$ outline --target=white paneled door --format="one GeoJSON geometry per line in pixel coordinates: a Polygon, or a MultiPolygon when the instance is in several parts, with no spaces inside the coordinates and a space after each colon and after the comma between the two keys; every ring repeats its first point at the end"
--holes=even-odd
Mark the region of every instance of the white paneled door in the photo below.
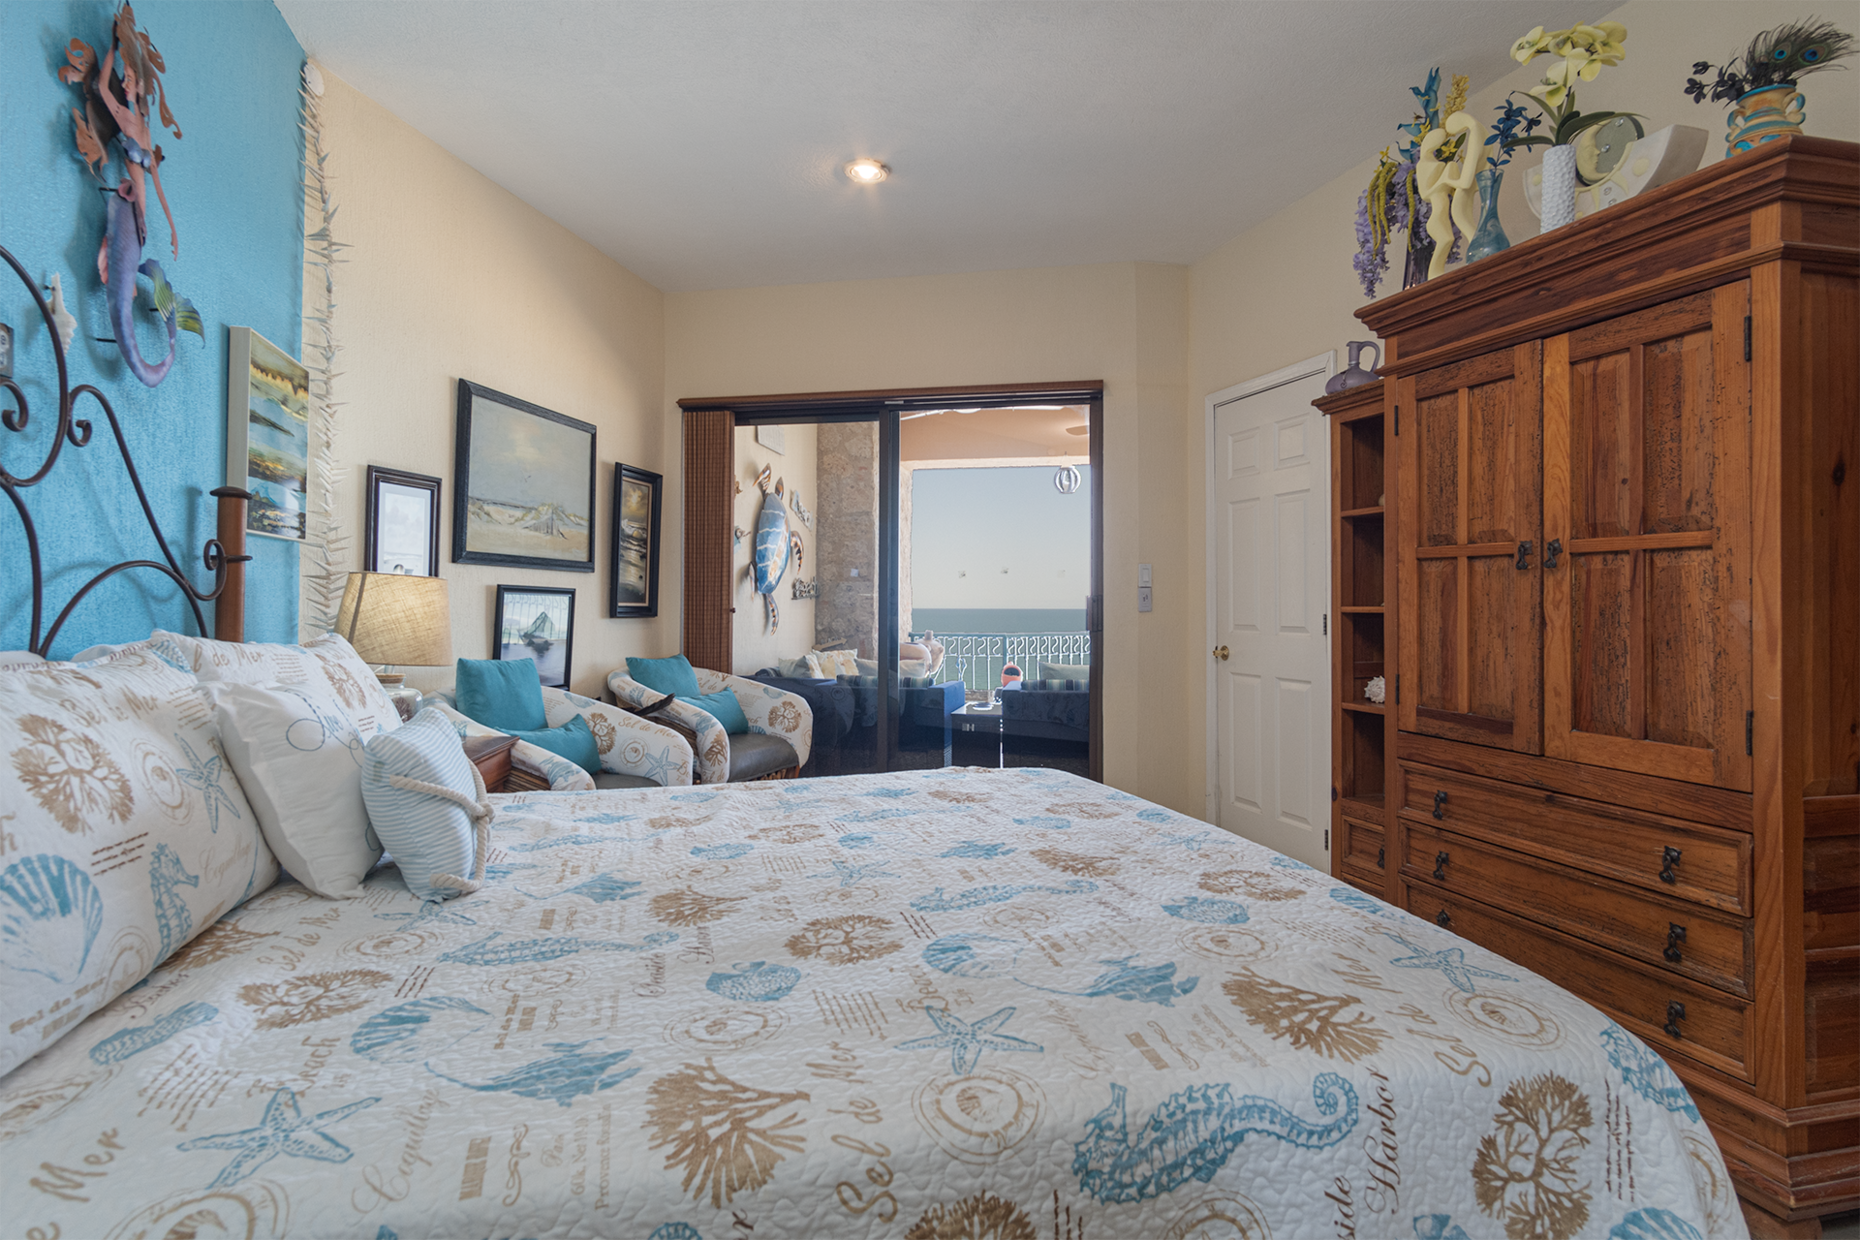
{"type": "Polygon", "coordinates": [[[1216,822],[1221,826],[1328,872],[1329,767],[1327,595],[1328,587],[1328,457],[1325,419],[1310,402],[1321,393],[1330,368],[1320,359],[1214,398],[1210,520],[1213,549],[1213,677],[1216,822]]]}

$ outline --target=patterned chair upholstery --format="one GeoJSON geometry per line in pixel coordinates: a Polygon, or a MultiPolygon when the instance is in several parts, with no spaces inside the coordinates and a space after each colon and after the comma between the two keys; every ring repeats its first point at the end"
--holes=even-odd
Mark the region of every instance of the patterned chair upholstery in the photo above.
{"type": "MultiPolygon", "coordinates": [[[[696,784],[791,778],[807,763],[812,747],[813,713],[805,698],[756,680],[698,668],[694,669],[700,689],[707,694],[728,689],[742,707],[751,727],[747,734],[730,736],[713,716],[685,702],[674,701],[659,709],[658,717],[665,718],[691,733],[687,742],[696,784]]],[[[606,683],[617,704],[638,708],[658,701],[665,696],[631,679],[623,670],[611,672],[606,683]]]]}
{"type": "MultiPolygon", "coordinates": [[[[691,748],[676,731],[579,695],[556,688],[542,688],[547,726],[559,727],[578,715],[587,722],[595,737],[603,770],[593,777],[575,763],[521,740],[512,751],[513,781],[531,787],[562,791],[661,786],[688,786],[694,781],[691,748]]],[[[500,734],[496,730],[468,718],[442,702],[438,706],[467,736],[500,734]]]]}

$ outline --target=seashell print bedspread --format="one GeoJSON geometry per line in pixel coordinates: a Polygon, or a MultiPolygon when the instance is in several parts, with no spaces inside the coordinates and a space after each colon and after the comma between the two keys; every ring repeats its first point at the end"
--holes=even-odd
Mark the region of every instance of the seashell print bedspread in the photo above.
{"type": "Polygon", "coordinates": [[[0,1085],[0,1191],[11,1232],[30,1237],[638,1237],[642,1240],[871,1236],[1076,1240],[1125,1237],[1654,1238],[1743,1236],[1744,1225],[1718,1152],[1683,1086],[1659,1058],[1597,1011],[1505,960],[1288,859],[1137,798],[1058,772],[954,770],[705,788],[499,797],[487,889],[440,906],[419,906],[390,866],[370,877],[364,899],[327,902],[288,882],[251,901],[0,1085]]]}

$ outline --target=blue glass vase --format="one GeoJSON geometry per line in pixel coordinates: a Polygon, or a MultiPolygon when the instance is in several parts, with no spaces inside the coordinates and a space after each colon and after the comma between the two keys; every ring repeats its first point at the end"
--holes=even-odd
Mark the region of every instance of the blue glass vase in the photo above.
{"type": "Polygon", "coordinates": [[[1488,168],[1477,171],[1476,180],[1482,199],[1481,215],[1476,229],[1467,246],[1465,260],[1469,263],[1495,254],[1509,248],[1510,242],[1502,226],[1498,212],[1498,202],[1503,170],[1488,168]]]}

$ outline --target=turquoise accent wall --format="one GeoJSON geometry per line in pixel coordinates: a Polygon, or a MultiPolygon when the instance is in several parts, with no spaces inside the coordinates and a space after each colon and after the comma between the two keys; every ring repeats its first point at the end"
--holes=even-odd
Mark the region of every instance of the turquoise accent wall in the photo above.
{"type": "MultiPolygon", "coordinates": [[[[303,51],[270,0],[209,4],[137,0],[134,15],[165,59],[164,85],[183,138],[157,133],[166,156],[162,178],[180,239],[180,259],[173,257],[167,220],[151,200],[146,256],[158,259],[178,292],[199,307],[207,339],[180,332],[177,363],[162,384],[151,390],[130,375],[114,345],[93,339],[113,335],[95,262],[104,227],[103,195],[76,153],[70,112],[80,93],[55,78],[73,36],[107,52],[114,4],[9,0],[0,4],[0,241],[39,283],[58,271],[78,327],[68,357],[72,385],[92,383],[110,399],[168,544],[197,585],[208,581],[200,551],[216,529],[212,489],[224,483],[229,325],[247,326],[301,358],[302,202],[298,97],[303,51]]],[[[48,480],[22,494],[36,526],[47,574],[45,626],[84,581],[108,564],[127,559],[160,559],[101,411],[86,399],[77,408],[96,428],[87,448],[67,447],[48,480]]],[[[87,596],[61,631],[52,653],[62,657],[92,644],[137,639],[157,627],[196,632],[185,597],[161,575],[139,570],[113,578],[87,596]]],[[[56,420],[56,377],[49,335],[13,273],[0,267],[0,319],[16,331],[15,377],[29,400],[30,424],[23,435],[0,430],[0,458],[15,475],[33,470],[45,455],[56,420]]],[[[248,577],[247,639],[294,641],[298,614],[298,545],[253,536],[248,577]]],[[[12,506],[0,501],[0,650],[22,649],[28,643],[30,588],[25,541],[12,506]]],[[[154,316],[140,314],[142,355],[155,361],[166,347],[154,316]]],[[[201,605],[210,627],[213,605],[201,605]]]]}

